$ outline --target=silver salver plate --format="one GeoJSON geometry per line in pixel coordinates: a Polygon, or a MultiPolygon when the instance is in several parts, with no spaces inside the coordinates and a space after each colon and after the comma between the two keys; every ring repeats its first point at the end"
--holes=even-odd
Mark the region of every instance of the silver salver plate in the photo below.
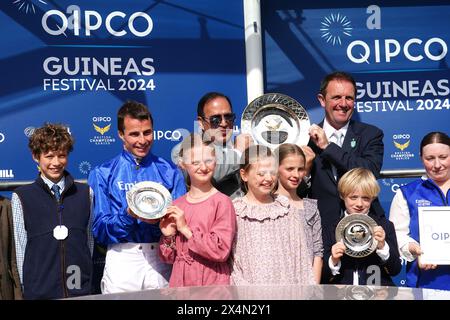
{"type": "Polygon", "coordinates": [[[167,207],[172,203],[172,198],[170,192],[165,187],[158,183],[149,181],[144,181],[136,184],[128,191],[126,195],[128,206],[133,213],[140,218],[149,219],[158,219],[162,217],[166,214],[167,207]]]}
{"type": "Polygon", "coordinates": [[[345,300],[369,300],[374,298],[375,297],[375,293],[374,289],[368,286],[358,285],[349,285],[351,286],[346,286],[345,300]]]}
{"type": "Polygon", "coordinates": [[[249,134],[253,137],[255,144],[263,145],[273,149],[284,143],[293,143],[299,145],[307,145],[309,141],[309,133],[310,121],[307,112],[299,102],[289,96],[277,93],[267,93],[255,99],[244,109],[241,120],[241,132],[249,134]]]}
{"type": "Polygon", "coordinates": [[[367,256],[376,250],[378,244],[377,240],[373,237],[374,232],[373,229],[377,224],[372,218],[365,214],[351,214],[341,219],[337,226],[335,231],[336,241],[338,242],[343,241],[346,247],[346,254],[352,257],[358,258],[367,256]]]}

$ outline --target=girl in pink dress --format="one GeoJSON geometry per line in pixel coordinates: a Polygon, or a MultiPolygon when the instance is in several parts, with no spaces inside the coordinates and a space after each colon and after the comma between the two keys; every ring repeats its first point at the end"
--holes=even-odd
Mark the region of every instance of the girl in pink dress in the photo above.
{"type": "Polygon", "coordinates": [[[317,204],[317,200],[311,199],[302,199],[297,194],[297,190],[302,180],[306,173],[305,168],[305,155],[301,148],[295,144],[286,143],[279,146],[275,151],[278,156],[278,160],[279,164],[278,171],[279,176],[277,194],[283,195],[289,198],[291,205],[297,209],[298,214],[302,217],[306,228],[305,231],[309,250],[312,254],[309,258],[312,265],[316,283],[320,283],[323,261],[323,245],[321,220],[317,204]]]}
{"type": "Polygon", "coordinates": [[[232,284],[239,285],[282,285],[295,284],[308,285],[315,284],[312,268],[310,261],[303,219],[299,215],[296,208],[290,205],[289,199],[282,195],[273,195],[277,180],[277,162],[270,149],[256,144],[246,149],[241,160],[240,176],[246,193],[244,197],[237,198],[232,202],[236,210],[237,222],[237,233],[232,253],[232,284]]]}
{"type": "Polygon", "coordinates": [[[236,217],[234,208],[229,197],[221,193],[213,187],[211,181],[216,164],[214,147],[204,144],[200,135],[192,134],[185,139],[181,146],[179,166],[187,173],[190,186],[189,191],[183,196],[175,200],[172,206],[168,207],[167,214],[160,220],[160,228],[162,232],[160,243],[160,256],[163,261],[173,265],[172,272],[169,283],[169,287],[217,285],[230,285],[230,274],[229,257],[233,240],[236,230],[236,217]]]}

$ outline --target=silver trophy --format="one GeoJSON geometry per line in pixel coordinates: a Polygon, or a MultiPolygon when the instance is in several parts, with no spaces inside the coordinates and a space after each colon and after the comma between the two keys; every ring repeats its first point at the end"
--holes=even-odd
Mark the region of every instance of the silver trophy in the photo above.
{"type": "Polygon", "coordinates": [[[162,217],[166,214],[167,207],[171,204],[172,200],[171,194],[165,187],[158,183],[149,181],[144,181],[136,184],[128,191],[126,195],[128,206],[133,213],[137,216],[146,219],[158,219],[162,217]]]}
{"type": "Polygon", "coordinates": [[[365,214],[352,214],[342,218],[335,229],[336,242],[343,241],[346,247],[345,253],[350,256],[358,258],[367,256],[377,249],[378,241],[373,236],[374,233],[373,228],[378,225],[372,218],[365,214]]]}
{"type": "Polygon", "coordinates": [[[374,289],[368,286],[358,285],[348,285],[350,286],[346,286],[346,289],[345,300],[369,300],[374,298],[375,297],[375,293],[374,289]]]}
{"type": "Polygon", "coordinates": [[[305,109],[294,99],[286,95],[275,93],[268,93],[257,98],[247,105],[243,112],[241,120],[241,132],[251,134],[256,144],[263,145],[273,149],[284,143],[293,143],[299,145],[307,145],[309,141],[309,133],[310,121],[305,109]]]}

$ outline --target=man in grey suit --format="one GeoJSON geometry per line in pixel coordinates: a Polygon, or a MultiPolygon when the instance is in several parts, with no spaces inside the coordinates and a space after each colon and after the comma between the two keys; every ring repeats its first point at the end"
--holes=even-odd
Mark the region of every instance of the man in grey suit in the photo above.
{"type": "MultiPolygon", "coordinates": [[[[240,188],[238,175],[240,162],[240,157],[242,153],[252,142],[251,136],[247,134],[241,134],[236,137],[234,145],[231,138],[233,133],[233,128],[236,117],[232,110],[232,105],[230,99],[224,94],[217,92],[208,92],[199,100],[197,108],[197,120],[200,128],[206,141],[212,141],[215,147],[217,164],[214,174],[214,184],[217,189],[223,193],[233,198],[240,195],[240,188]]],[[[171,156],[173,163],[178,164],[181,143],[175,146],[172,150],[171,156]]]]}
{"type": "MultiPolygon", "coordinates": [[[[383,160],[384,149],[383,140],[383,132],[375,126],[351,120],[354,110],[354,105],[356,94],[356,84],[352,76],[344,72],[333,72],[325,77],[322,81],[318,99],[325,112],[325,119],[318,125],[313,124],[310,129],[310,146],[316,155],[313,161],[307,162],[307,171],[310,171],[310,187],[307,191],[310,198],[317,199],[324,233],[327,227],[334,226],[341,217],[344,207],[337,190],[337,182],[344,173],[353,168],[360,167],[369,169],[379,179],[383,160]]],[[[378,199],[371,204],[377,215],[385,215],[378,199]]]]}

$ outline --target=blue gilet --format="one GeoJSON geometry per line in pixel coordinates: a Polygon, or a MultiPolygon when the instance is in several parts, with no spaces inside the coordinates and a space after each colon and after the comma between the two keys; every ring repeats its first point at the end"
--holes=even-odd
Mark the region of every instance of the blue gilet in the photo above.
{"type": "Polygon", "coordinates": [[[23,209],[24,223],[27,234],[27,243],[25,251],[23,270],[24,299],[48,299],[63,298],[90,294],[91,290],[92,262],[90,251],[88,245],[87,234],[90,212],[89,186],[83,184],[75,183],[70,175],[65,173],[65,189],[61,194],[61,199],[59,203],[43,180],[39,176],[32,184],[21,187],[15,190],[21,201],[23,209]],[[60,224],[60,215],[62,219],[62,224],[68,228],[68,237],[63,240],[56,240],[53,235],[53,229],[60,224]]]}
{"type": "MultiPolygon", "coordinates": [[[[450,190],[445,196],[437,185],[430,179],[418,179],[400,188],[407,203],[409,209],[410,219],[410,236],[420,244],[419,231],[418,208],[426,206],[449,206],[449,198],[450,190]]],[[[416,258],[413,262],[409,262],[406,267],[406,283],[408,287],[440,289],[450,290],[450,266],[446,265],[440,265],[434,270],[425,271],[418,268],[418,262],[416,258]]]]}

